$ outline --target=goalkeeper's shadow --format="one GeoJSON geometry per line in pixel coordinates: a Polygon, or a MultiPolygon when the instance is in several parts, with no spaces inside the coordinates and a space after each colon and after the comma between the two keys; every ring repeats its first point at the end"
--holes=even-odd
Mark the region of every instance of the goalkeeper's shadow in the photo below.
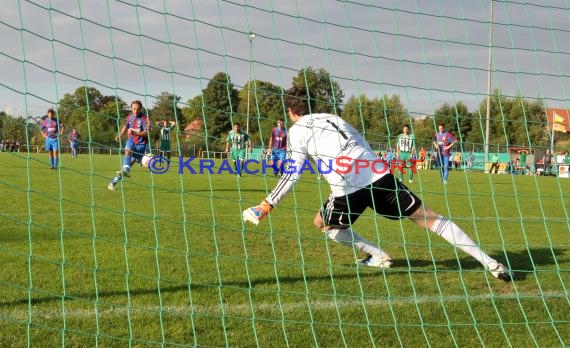
{"type": "MultiPolygon", "coordinates": [[[[544,266],[551,272],[556,271],[549,266],[561,263],[557,258],[565,254],[567,250],[563,248],[529,248],[516,251],[506,251],[502,253],[492,253],[490,256],[504,263],[513,271],[515,281],[525,280],[528,275],[538,271],[545,271],[544,266]]],[[[468,257],[440,259],[431,260],[427,259],[393,259],[392,268],[386,272],[387,276],[392,273],[426,272],[426,269],[435,268],[442,271],[461,270],[481,270],[481,264],[472,258],[468,257]]],[[[62,296],[45,296],[31,298],[27,297],[10,301],[0,302],[0,306],[4,306],[37,304],[62,301],[62,296]]],[[[259,286],[276,283],[274,277],[254,279],[250,283],[246,280],[235,280],[224,282],[224,285],[245,288],[252,286],[259,286]]],[[[302,276],[296,277],[290,276],[280,277],[279,282],[300,282],[322,280],[330,280],[330,274],[325,274],[321,276],[302,276]]],[[[161,293],[172,293],[188,291],[189,284],[172,284],[161,286],[161,293]]],[[[131,289],[129,292],[131,296],[156,294],[156,287],[148,288],[131,289]]],[[[124,296],[125,292],[121,290],[115,291],[102,291],[97,294],[100,298],[120,296],[124,296]]],[[[335,279],[357,277],[353,272],[342,272],[334,275],[335,279]]],[[[216,284],[192,284],[193,289],[211,289],[216,284]]],[[[377,272],[366,272],[358,274],[359,278],[377,277],[377,272]]],[[[85,293],[74,296],[81,298],[93,298],[94,293],[85,293]]],[[[339,264],[338,266],[346,270],[355,268],[354,264],[346,265],[339,264]]]]}
{"type": "MultiPolygon", "coordinates": [[[[561,263],[556,259],[565,254],[567,250],[563,248],[528,248],[515,251],[508,251],[491,253],[489,256],[501,262],[510,268],[514,274],[514,280],[525,280],[528,275],[538,270],[544,266],[551,266],[561,263]]],[[[460,258],[439,259],[431,260],[401,260],[397,259],[393,260],[393,267],[397,269],[398,267],[423,268],[434,266],[445,270],[454,269],[475,270],[481,268],[481,263],[470,257],[462,257],[460,258]]]]}

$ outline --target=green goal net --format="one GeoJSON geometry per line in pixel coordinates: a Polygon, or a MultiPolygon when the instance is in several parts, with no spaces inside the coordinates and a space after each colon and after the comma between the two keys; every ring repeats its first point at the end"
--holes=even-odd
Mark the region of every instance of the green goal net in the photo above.
{"type": "Polygon", "coordinates": [[[570,108],[568,85],[570,14],[567,0],[500,1],[331,1],[280,1],[8,0],[0,13],[1,52],[0,105],[0,265],[0,346],[135,347],[165,346],[244,347],[466,346],[570,346],[570,245],[569,192],[570,108]],[[392,255],[392,268],[359,267],[354,261],[364,255],[329,239],[312,222],[331,192],[324,176],[306,170],[289,195],[257,226],[243,223],[241,211],[259,203],[280,181],[269,167],[264,167],[272,129],[280,117],[291,128],[283,92],[293,86],[307,87],[317,98],[314,112],[339,115],[361,133],[379,157],[388,160],[397,154],[397,138],[406,123],[415,137],[416,173],[402,180],[428,206],[451,219],[487,253],[513,271],[513,282],[496,280],[480,263],[433,233],[407,220],[389,220],[366,210],[353,227],[360,235],[392,255]],[[140,101],[148,126],[130,123],[124,133],[147,131],[148,143],[139,151],[159,156],[124,173],[126,135],[118,137],[136,99],[140,101]],[[235,122],[248,134],[252,148],[243,150],[252,165],[237,176],[226,148],[235,122]],[[450,150],[449,177],[444,185],[433,143],[439,124],[458,141],[450,150]],[[56,163],[45,148],[57,139],[59,151],[56,163]],[[60,127],[45,114],[52,108],[60,127]]]}

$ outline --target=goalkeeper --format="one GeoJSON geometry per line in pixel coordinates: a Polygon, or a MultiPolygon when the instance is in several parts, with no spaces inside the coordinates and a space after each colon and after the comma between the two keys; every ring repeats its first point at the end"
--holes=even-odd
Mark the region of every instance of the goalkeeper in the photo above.
{"type": "MultiPolygon", "coordinates": [[[[423,228],[427,228],[451,244],[475,258],[496,278],[507,281],[511,279],[511,272],[506,267],[483,252],[467,234],[453,222],[425,206],[422,201],[388,171],[364,169],[360,167],[353,170],[347,170],[347,166],[339,166],[335,160],[342,156],[351,159],[351,163],[356,166],[360,163],[370,163],[378,158],[364,139],[353,127],[339,117],[331,114],[311,114],[316,102],[304,87],[293,87],[286,92],[285,101],[288,115],[294,126],[289,129],[289,144],[290,160],[295,163],[293,168],[301,168],[308,156],[322,163],[332,163],[332,169],[323,174],[330,186],[332,193],[314,218],[314,224],[332,240],[365,253],[367,257],[357,261],[358,265],[379,268],[390,268],[392,261],[390,255],[377,246],[372,244],[351,227],[368,206],[379,214],[389,219],[397,220],[407,217],[423,228]]],[[[286,196],[298,179],[300,174],[293,170],[288,170],[261,204],[243,211],[243,220],[257,224],[286,196]]]]}

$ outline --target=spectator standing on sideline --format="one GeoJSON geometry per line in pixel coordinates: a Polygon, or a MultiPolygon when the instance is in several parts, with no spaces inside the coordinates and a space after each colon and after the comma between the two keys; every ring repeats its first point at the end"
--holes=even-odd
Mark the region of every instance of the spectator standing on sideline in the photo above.
{"type": "Polygon", "coordinates": [[[420,168],[422,169],[426,169],[427,167],[426,159],[427,153],[426,149],[422,145],[420,152],[420,159],[419,157],[420,163],[420,168]]]}
{"type": "Polygon", "coordinates": [[[547,149],[544,156],[543,155],[544,173],[545,176],[549,176],[552,175],[552,168],[554,160],[550,149],[547,149]]]}
{"type": "Polygon", "coordinates": [[[433,169],[438,165],[437,161],[436,152],[435,150],[430,152],[428,162],[428,169],[432,170],[433,169]]]}
{"type": "Polygon", "coordinates": [[[470,151],[468,155],[467,161],[467,165],[466,170],[471,170],[473,166],[475,160],[475,156],[473,151],[470,151]]]}
{"type": "Polygon", "coordinates": [[[394,154],[391,148],[388,148],[384,154],[384,159],[387,163],[391,171],[392,167],[392,162],[394,158],[394,154]]]}
{"type": "Polygon", "coordinates": [[[454,166],[456,171],[460,169],[461,165],[461,162],[462,156],[460,151],[457,151],[454,156],[454,166]]]}
{"type": "Polygon", "coordinates": [[[523,176],[525,173],[526,175],[527,165],[527,158],[528,152],[525,150],[521,150],[519,153],[519,166],[522,171],[523,176]]]}
{"type": "Polygon", "coordinates": [[[492,162],[491,166],[489,170],[489,174],[491,174],[494,168],[496,174],[498,173],[499,165],[499,157],[497,153],[495,153],[492,158],[491,161],[492,162]]]}

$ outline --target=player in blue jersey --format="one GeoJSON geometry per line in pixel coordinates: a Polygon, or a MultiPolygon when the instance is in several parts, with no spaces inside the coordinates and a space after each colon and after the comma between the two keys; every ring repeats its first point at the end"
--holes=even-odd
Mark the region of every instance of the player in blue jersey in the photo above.
{"type": "Polygon", "coordinates": [[[68,135],[68,139],[70,143],[71,148],[71,152],[72,158],[77,158],[78,152],[78,141],[80,137],[79,133],[77,132],[75,128],[74,128],[70,134],[68,135]]]}
{"type": "Polygon", "coordinates": [[[147,148],[148,142],[148,134],[151,130],[150,124],[147,116],[143,110],[142,101],[136,100],[131,103],[131,112],[127,117],[125,124],[121,129],[120,135],[115,138],[117,142],[121,136],[127,134],[128,138],[125,147],[124,163],[121,171],[118,171],[116,176],[108,186],[108,190],[114,190],[116,184],[124,177],[129,177],[132,165],[136,162],[141,162],[147,148]]]}
{"type": "Polygon", "coordinates": [[[286,158],[287,138],[287,130],[284,126],[282,117],[277,120],[277,126],[272,129],[271,134],[269,141],[269,148],[271,151],[271,157],[272,165],[275,169],[275,174],[281,175],[283,171],[282,164],[286,158]]]}
{"type": "Polygon", "coordinates": [[[64,131],[65,127],[55,116],[55,112],[52,108],[47,111],[47,117],[42,120],[41,125],[41,132],[45,140],[45,148],[49,155],[50,161],[50,169],[55,170],[58,165],[58,159],[59,143],[58,138],[64,131]]]}
{"type": "Polygon", "coordinates": [[[448,179],[449,173],[449,164],[451,152],[450,149],[456,144],[456,139],[448,132],[444,130],[444,125],[439,123],[438,128],[438,132],[436,132],[433,138],[433,145],[437,153],[437,159],[439,163],[442,181],[445,185],[448,179]]]}

